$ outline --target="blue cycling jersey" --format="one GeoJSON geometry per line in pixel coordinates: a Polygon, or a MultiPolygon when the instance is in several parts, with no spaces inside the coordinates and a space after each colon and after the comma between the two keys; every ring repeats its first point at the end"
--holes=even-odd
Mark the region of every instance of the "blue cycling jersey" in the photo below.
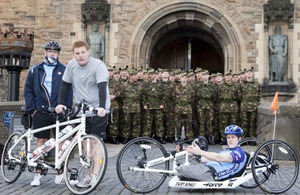
{"type": "Polygon", "coordinates": [[[230,153],[232,157],[233,161],[231,162],[224,162],[210,161],[205,164],[215,169],[217,176],[216,180],[219,180],[227,178],[237,173],[244,167],[247,160],[246,155],[243,149],[239,147],[237,147],[233,149],[227,148],[226,150],[218,152],[221,154],[223,154],[230,153]]]}

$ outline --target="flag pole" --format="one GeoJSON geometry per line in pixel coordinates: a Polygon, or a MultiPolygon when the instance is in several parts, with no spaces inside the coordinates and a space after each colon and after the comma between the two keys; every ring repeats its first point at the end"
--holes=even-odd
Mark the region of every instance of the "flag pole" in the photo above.
{"type": "Polygon", "coordinates": [[[276,117],[277,119],[276,114],[278,112],[275,111],[274,125],[273,135],[273,139],[272,137],[273,141],[275,139],[276,125],[276,117]]]}

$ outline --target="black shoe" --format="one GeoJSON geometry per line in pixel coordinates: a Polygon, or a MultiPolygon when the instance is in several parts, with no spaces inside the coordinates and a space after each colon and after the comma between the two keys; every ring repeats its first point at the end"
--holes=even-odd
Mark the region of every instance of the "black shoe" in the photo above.
{"type": "Polygon", "coordinates": [[[161,137],[158,137],[157,140],[160,144],[166,144],[165,140],[161,137]]]}
{"type": "Polygon", "coordinates": [[[119,143],[115,137],[112,137],[111,139],[111,143],[113,144],[117,144],[115,145],[119,144],[119,143]]]}
{"type": "Polygon", "coordinates": [[[215,143],[215,141],[214,136],[208,136],[208,140],[209,144],[214,145],[215,143]]]}
{"type": "Polygon", "coordinates": [[[129,140],[128,138],[123,138],[122,144],[126,144],[129,140]]]}

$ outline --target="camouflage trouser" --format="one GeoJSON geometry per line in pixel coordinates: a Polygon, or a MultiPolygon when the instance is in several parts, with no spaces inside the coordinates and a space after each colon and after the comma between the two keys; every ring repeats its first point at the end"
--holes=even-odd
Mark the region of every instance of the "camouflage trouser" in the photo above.
{"type": "Polygon", "coordinates": [[[244,131],[244,136],[247,137],[256,137],[256,120],[257,114],[254,110],[254,112],[249,112],[243,111],[242,114],[242,128],[244,131]]]}
{"type": "Polygon", "coordinates": [[[108,137],[117,137],[119,133],[119,110],[114,110],[113,113],[113,123],[111,122],[111,118],[109,118],[108,131],[108,137]]]}
{"type": "Polygon", "coordinates": [[[185,128],[185,135],[187,139],[192,138],[194,138],[194,135],[192,126],[191,121],[192,117],[191,115],[193,114],[182,114],[176,113],[176,120],[177,124],[176,127],[177,131],[177,135],[175,136],[180,137],[182,132],[182,131],[181,127],[182,129],[182,120],[188,120],[184,122],[185,128]]]}
{"type": "Polygon", "coordinates": [[[145,124],[146,122],[143,134],[145,136],[151,136],[152,130],[152,125],[154,122],[154,130],[157,137],[163,137],[164,133],[163,122],[163,110],[155,109],[151,110],[147,110],[145,113],[145,119],[146,117],[145,124]]]}
{"type": "Polygon", "coordinates": [[[214,116],[213,120],[214,118],[213,123],[213,132],[215,132],[215,138],[218,139],[220,138],[219,129],[221,128],[219,127],[220,121],[219,123],[220,115],[220,109],[219,111],[220,105],[218,103],[214,103],[217,105],[214,105],[214,116]]]}
{"type": "Polygon", "coordinates": [[[175,115],[175,111],[170,109],[169,110],[168,112],[164,112],[165,124],[167,125],[165,126],[166,132],[165,131],[166,136],[171,137],[175,137],[175,130],[176,126],[175,115]]]}
{"type": "Polygon", "coordinates": [[[139,137],[140,135],[140,113],[124,113],[123,126],[122,130],[123,138],[129,138],[130,136],[135,137],[139,137]]]}
{"type": "Polygon", "coordinates": [[[198,115],[199,115],[200,131],[200,135],[205,136],[212,136],[214,135],[213,131],[213,127],[212,125],[214,118],[213,118],[214,116],[213,109],[199,109],[198,115]]]}
{"type": "Polygon", "coordinates": [[[236,125],[237,123],[237,112],[221,112],[220,117],[220,127],[219,132],[220,130],[221,137],[225,138],[225,136],[223,134],[225,128],[230,125],[236,125]]]}

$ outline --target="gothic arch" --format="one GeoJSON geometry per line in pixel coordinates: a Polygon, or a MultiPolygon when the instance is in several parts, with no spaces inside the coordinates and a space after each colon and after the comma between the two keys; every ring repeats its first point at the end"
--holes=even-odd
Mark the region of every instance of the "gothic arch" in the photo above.
{"type": "Polygon", "coordinates": [[[223,52],[224,60],[224,69],[225,71],[230,69],[236,71],[241,69],[243,63],[245,64],[247,60],[241,52],[245,50],[242,36],[232,24],[233,24],[229,17],[226,17],[218,11],[216,7],[199,3],[194,1],[185,1],[179,0],[166,3],[149,12],[137,26],[130,41],[129,52],[130,65],[133,67],[137,67],[141,66],[145,68],[149,68],[149,61],[151,57],[151,53],[154,46],[160,37],[168,31],[184,26],[201,29],[201,31],[205,31],[206,35],[209,34],[213,40],[217,42],[220,45],[223,52]]]}

